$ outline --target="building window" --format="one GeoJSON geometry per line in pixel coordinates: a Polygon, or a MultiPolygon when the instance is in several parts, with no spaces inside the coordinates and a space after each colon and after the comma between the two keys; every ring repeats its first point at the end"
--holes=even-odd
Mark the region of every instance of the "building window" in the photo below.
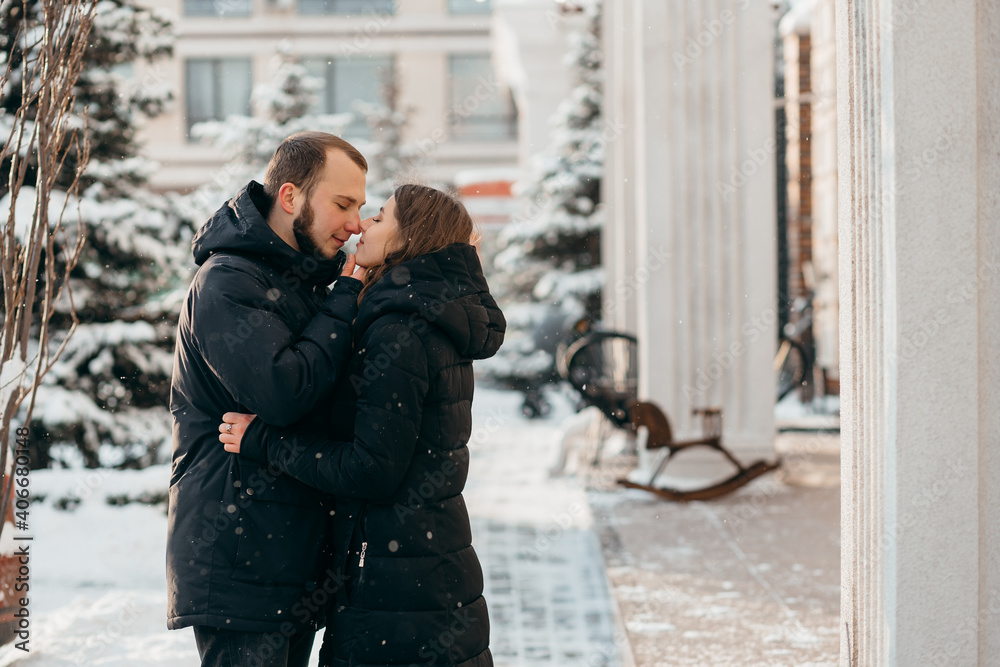
{"type": "Polygon", "coordinates": [[[492,12],[492,0],[448,0],[448,9],[451,14],[488,14],[492,12]]]}
{"type": "Polygon", "coordinates": [[[394,75],[394,58],[390,55],[323,58],[303,58],[302,63],[308,73],[324,82],[319,94],[315,112],[324,114],[353,113],[355,118],[345,130],[344,135],[357,138],[370,138],[370,130],[364,118],[355,107],[355,102],[374,103],[385,103],[385,90],[394,75]]]}
{"type": "Polygon", "coordinates": [[[250,101],[252,85],[251,60],[247,58],[220,58],[216,59],[190,59],[186,61],[186,94],[187,128],[189,137],[191,127],[200,122],[211,120],[222,120],[231,115],[250,115],[250,101]]]}
{"type": "Polygon", "coordinates": [[[449,122],[452,139],[498,141],[516,139],[516,111],[508,92],[498,84],[489,54],[464,54],[449,56],[449,84],[450,91],[449,122]]]}
{"type": "Polygon", "coordinates": [[[396,0],[298,0],[299,14],[312,15],[333,14],[337,15],[372,14],[395,14],[396,0]]]}
{"type": "Polygon", "coordinates": [[[184,0],[184,12],[186,16],[250,16],[252,9],[252,0],[184,0]]]}

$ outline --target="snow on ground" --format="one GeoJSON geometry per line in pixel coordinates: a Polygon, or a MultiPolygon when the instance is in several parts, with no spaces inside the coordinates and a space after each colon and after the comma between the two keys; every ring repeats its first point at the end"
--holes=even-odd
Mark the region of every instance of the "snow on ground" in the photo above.
{"type": "Polygon", "coordinates": [[[9,645],[0,648],[0,665],[29,665],[33,667],[158,665],[165,667],[187,667],[198,662],[191,631],[167,632],[165,622],[166,592],[165,564],[166,504],[147,505],[134,503],[116,507],[107,503],[107,497],[139,497],[144,493],[164,493],[169,477],[168,466],[155,466],[142,471],[81,470],[47,470],[30,473],[32,493],[43,498],[31,504],[28,534],[33,535],[29,599],[31,618],[30,654],[9,645]]]}
{"type": "Polygon", "coordinates": [[[775,425],[777,430],[824,430],[839,431],[840,397],[835,395],[831,396],[820,396],[805,404],[799,399],[798,392],[792,392],[775,406],[775,425]]]}
{"type": "MultiPolygon", "coordinates": [[[[479,388],[474,408],[475,427],[472,439],[472,468],[466,498],[473,520],[474,543],[484,567],[487,599],[491,611],[492,645],[498,667],[529,666],[617,666],[622,637],[615,632],[605,570],[585,496],[572,478],[549,479],[547,471],[557,459],[561,418],[570,412],[567,405],[557,405],[552,419],[528,422],[520,416],[521,394],[479,388]]],[[[0,648],[0,666],[186,667],[199,663],[191,630],[168,632],[165,623],[165,503],[156,499],[164,494],[169,476],[168,465],[139,471],[67,470],[34,471],[30,477],[34,500],[28,534],[33,535],[30,588],[31,637],[28,655],[10,645],[0,648]],[[149,501],[113,506],[107,498],[149,501]]],[[[317,638],[312,664],[316,664],[317,638]]]]}
{"type": "MultiPolygon", "coordinates": [[[[779,434],[774,448],[783,458],[783,467],[727,495],[710,501],[667,503],[644,491],[618,488],[603,481],[629,466],[619,464],[629,457],[610,453],[588,477],[588,502],[604,547],[607,571],[630,640],[629,645],[637,665],[739,665],[743,667],[799,667],[837,664],[840,622],[839,435],[799,429],[779,434]]],[[[711,460],[674,461],[677,485],[684,476],[692,483],[713,467],[711,460]]]]}
{"type": "Polygon", "coordinates": [[[613,610],[604,564],[586,497],[576,478],[551,478],[548,472],[558,461],[568,404],[551,395],[555,405],[550,419],[529,421],[520,416],[521,394],[478,390],[474,413],[476,428],[471,443],[472,467],[465,497],[473,518],[473,542],[482,562],[493,629],[491,647],[498,667],[522,665],[617,667],[625,637],[615,630],[613,610]]]}

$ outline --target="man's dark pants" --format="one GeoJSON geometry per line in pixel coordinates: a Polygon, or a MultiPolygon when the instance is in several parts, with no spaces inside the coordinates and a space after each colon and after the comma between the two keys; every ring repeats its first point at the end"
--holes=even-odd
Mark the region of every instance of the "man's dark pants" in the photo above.
{"type": "Polygon", "coordinates": [[[316,633],[312,629],[287,637],[278,632],[265,633],[230,630],[195,625],[194,631],[202,667],[307,667],[316,633]]]}

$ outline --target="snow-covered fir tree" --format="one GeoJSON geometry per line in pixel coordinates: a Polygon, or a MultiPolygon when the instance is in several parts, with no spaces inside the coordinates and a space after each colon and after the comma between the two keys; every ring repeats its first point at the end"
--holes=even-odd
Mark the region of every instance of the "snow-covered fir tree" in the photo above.
{"type": "Polygon", "coordinates": [[[600,0],[577,1],[585,17],[583,30],[571,33],[566,60],[575,84],[552,118],[551,144],[536,160],[525,179],[517,186],[516,193],[525,203],[522,211],[500,236],[501,250],[495,259],[497,288],[508,315],[508,338],[499,355],[482,366],[490,376],[509,380],[523,387],[552,378],[558,341],[575,320],[585,317],[598,319],[603,275],[600,265],[600,231],[603,220],[599,201],[607,132],[602,114],[602,57],[600,43],[600,0]]]}
{"type": "MultiPolygon", "coordinates": [[[[72,221],[78,209],[87,242],[51,323],[53,345],[67,344],[63,353],[40,387],[31,424],[34,467],[46,467],[53,459],[89,465],[143,466],[154,460],[161,445],[170,440],[170,419],[167,407],[176,312],[187,282],[185,250],[191,236],[191,225],[178,216],[172,203],[145,187],[152,165],[137,154],[136,125],[141,117],[158,114],[170,98],[169,89],[155,76],[139,79],[131,75],[134,62],[153,63],[170,55],[172,48],[171,20],[130,0],[100,0],[85,57],[85,67],[77,86],[75,118],[80,127],[86,121],[91,157],[85,168],[79,197],[69,198],[66,218],[72,221]],[[70,297],[79,321],[71,336],[70,297]]],[[[14,72],[24,66],[26,40],[17,37],[26,16],[30,30],[40,13],[38,0],[13,0],[0,8],[0,37],[14,72]]],[[[20,75],[0,96],[0,113],[10,116],[21,102],[20,75]]],[[[71,154],[65,165],[62,181],[68,185],[79,166],[78,155],[71,154]]],[[[30,170],[17,207],[29,202],[33,174],[30,170]]],[[[0,208],[10,208],[6,180],[0,187],[0,208]]],[[[10,162],[0,166],[6,174],[10,162]]]]}
{"type": "Polygon", "coordinates": [[[501,240],[506,248],[497,256],[497,265],[506,275],[517,277],[511,287],[522,296],[572,309],[582,307],[595,316],[600,309],[599,294],[602,281],[600,265],[600,232],[602,218],[599,207],[606,135],[602,113],[602,60],[600,44],[600,1],[581,3],[587,19],[584,30],[570,34],[570,48],[567,59],[575,84],[568,98],[560,105],[551,121],[552,132],[550,145],[538,158],[526,179],[519,185],[517,193],[526,203],[516,220],[504,230],[501,240]]]}

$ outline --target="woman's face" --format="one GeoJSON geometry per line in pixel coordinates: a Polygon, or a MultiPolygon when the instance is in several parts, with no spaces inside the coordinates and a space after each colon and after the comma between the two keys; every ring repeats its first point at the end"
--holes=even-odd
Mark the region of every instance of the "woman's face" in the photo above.
{"type": "Polygon", "coordinates": [[[386,257],[395,247],[398,229],[398,225],[395,215],[395,202],[394,197],[390,197],[385,203],[378,214],[361,222],[360,226],[362,234],[356,248],[356,260],[358,265],[367,268],[372,268],[378,266],[384,262],[386,257]]]}

